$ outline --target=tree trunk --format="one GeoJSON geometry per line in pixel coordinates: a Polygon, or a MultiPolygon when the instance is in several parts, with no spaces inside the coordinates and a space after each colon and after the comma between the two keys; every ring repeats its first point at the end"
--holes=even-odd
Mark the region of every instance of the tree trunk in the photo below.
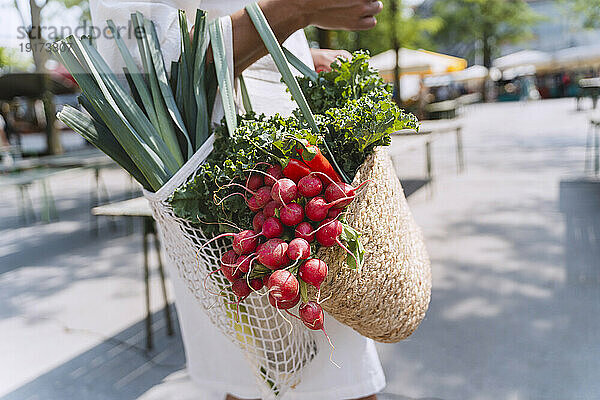
{"type": "Polygon", "coordinates": [[[398,38],[397,24],[398,12],[399,5],[398,4],[399,0],[392,0],[390,6],[390,14],[391,22],[390,26],[392,34],[392,47],[395,53],[394,83],[394,87],[393,98],[400,107],[402,103],[401,90],[401,85],[400,81],[401,77],[400,62],[400,51],[401,45],[398,38]]]}
{"type": "Polygon", "coordinates": [[[29,39],[31,46],[36,72],[40,78],[40,85],[41,99],[43,103],[46,123],[45,134],[46,132],[47,150],[48,154],[61,154],[63,151],[60,141],[60,133],[56,127],[55,107],[52,94],[49,90],[50,84],[50,79],[45,67],[47,59],[47,50],[44,45],[46,43],[41,35],[41,13],[42,7],[38,6],[35,0],[29,0],[32,25],[29,34],[29,39]]]}
{"type": "Polygon", "coordinates": [[[485,67],[489,69],[492,65],[492,51],[491,46],[489,42],[489,38],[485,37],[484,36],[482,52],[483,52],[483,62],[485,67]]]}
{"type": "MultiPolygon", "coordinates": [[[[492,65],[492,50],[489,36],[484,31],[482,43],[483,63],[486,68],[490,69],[492,65]]],[[[490,80],[489,73],[484,83],[483,88],[483,92],[482,94],[484,102],[487,102],[491,100],[491,93],[488,92],[488,81],[490,80]]]]}

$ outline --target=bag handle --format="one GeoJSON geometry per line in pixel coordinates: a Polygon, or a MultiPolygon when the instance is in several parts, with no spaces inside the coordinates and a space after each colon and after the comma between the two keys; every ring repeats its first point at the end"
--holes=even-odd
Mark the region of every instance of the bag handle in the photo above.
{"type": "MultiPolygon", "coordinates": [[[[246,6],[246,9],[251,19],[275,63],[294,99],[298,105],[305,119],[315,134],[321,134],[317,125],[312,112],[296,79],[292,73],[286,57],[263,13],[257,3],[253,3],[246,6]]],[[[328,154],[335,170],[340,176],[344,182],[349,183],[351,182],[343,170],[338,164],[326,141],[327,140],[323,140],[323,144],[328,154]]],[[[292,59],[300,66],[300,70],[310,69],[294,56],[292,59]],[[303,69],[300,64],[304,65],[303,69]]]]}
{"type": "Polygon", "coordinates": [[[317,83],[318,74],[295,55],[286,48],[282,46],[282,49],[289,63],[301,73],[312,81],[317,83]]]}
{"type": "Polygon", "coordinates": [[[292,73],[287,60],[276,38],[263,13],[257,3],[252,3],[245,7],[251,19],[276,65],[292,95],[299,107],[305,119],[308,123],[310,127],[315,133],[319,133],[319,129],[315,121],[314,116],[295,78],[292,73]]]}
{"type": "Polygon", "coordinates": [[[233,83],[231,77],[228,66],[224,40],[222,32],[220,19],[216,17],[209,25],[209,32],[211,44],[213,52],[213,60],[219,85],[219,90],[221,97],[228,131],[230,136],[234,136],[237,125],[237,115],[234,97],[233,83]]]}
{"type": "Polygon", "coordinates": [[[240,74],[239,78],[240,90],[243,104],[245,112],[248,113],[252,112],[253,110],[251,102],[243,76],[240,74]]]}

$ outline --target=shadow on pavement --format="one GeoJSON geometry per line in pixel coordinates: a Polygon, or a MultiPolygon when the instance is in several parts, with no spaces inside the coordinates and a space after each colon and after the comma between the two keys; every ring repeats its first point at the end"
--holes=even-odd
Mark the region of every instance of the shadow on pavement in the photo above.
{"type": "Polygon", "coordinates": [[[120,332],[80,355],[60,365],[2,397],[1,400],[135,400],[151,388],[158,384],[168,375],[185,367],[185,355],[178,326],[175,327],[175,335],[170,337],[166,335],[165,321],[162,310],[153,314],[154,350],[148,352],[145,348],[145,336],[144,321],[139,322],[120,332]]]}

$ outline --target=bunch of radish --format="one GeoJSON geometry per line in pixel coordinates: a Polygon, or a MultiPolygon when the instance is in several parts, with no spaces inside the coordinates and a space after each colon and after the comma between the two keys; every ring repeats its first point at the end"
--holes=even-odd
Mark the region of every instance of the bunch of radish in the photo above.
{"type": "Polygon", "coordinates": [[[315,256],[316,250],[320,247],[340,246],[352,255],[339,238],[343,230],[343,226],[339,219],[342,213],[355,196],[357,188],[344,183],[331,167],[311,169],[303,160],[291,159],[283,169],[280,165],[271,166],[265,171],[254,169],[249,171],[244,183],[232,183],[228,186],[241,189],[227,196],[239,195],[244,197],[247,205],[254,214],[252,229],[242,230],[236,233],[228,233],[215,237],[211,241],[228,236],[232,238],[232,249],[221,255],[221,264],[219,270],[231,284],[231,289],[237,300],[237,306],[255,291],[259,295],[266,295],[272,306],[302,320],[308,329],[324,331],[324,313],[319,301],[321,283],[325,281],[328,271],[326,263],[315,256]],[[317,298],[310,302],[305,290],[301,293],[301,285],[313,285],[317,290],[317,298]],[[300,303],[297,316],[289,311],[300,303]],[[260,291],[264,286],[268,290],[260,291]]]}

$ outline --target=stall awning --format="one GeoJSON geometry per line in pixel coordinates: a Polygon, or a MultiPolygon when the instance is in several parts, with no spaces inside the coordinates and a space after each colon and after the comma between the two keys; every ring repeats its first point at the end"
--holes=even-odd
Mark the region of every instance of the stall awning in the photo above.
{"type": "MultiPolygon", "coordinates": [[[[402,75],[412,74],[417,75],[423,75],[440,74],[462,70],[466,68],[467,64],[466,60],[456,57],[421,49],[417,50],[403,48],[399,50],[399,61],[400,71],[402,75]]],[[[389,81],[393,80],[393,77],[396,59],[394,50],[389,50],[372,57],[370,61],[370,65],[379,71],[384,78],[389,81]]]]}

